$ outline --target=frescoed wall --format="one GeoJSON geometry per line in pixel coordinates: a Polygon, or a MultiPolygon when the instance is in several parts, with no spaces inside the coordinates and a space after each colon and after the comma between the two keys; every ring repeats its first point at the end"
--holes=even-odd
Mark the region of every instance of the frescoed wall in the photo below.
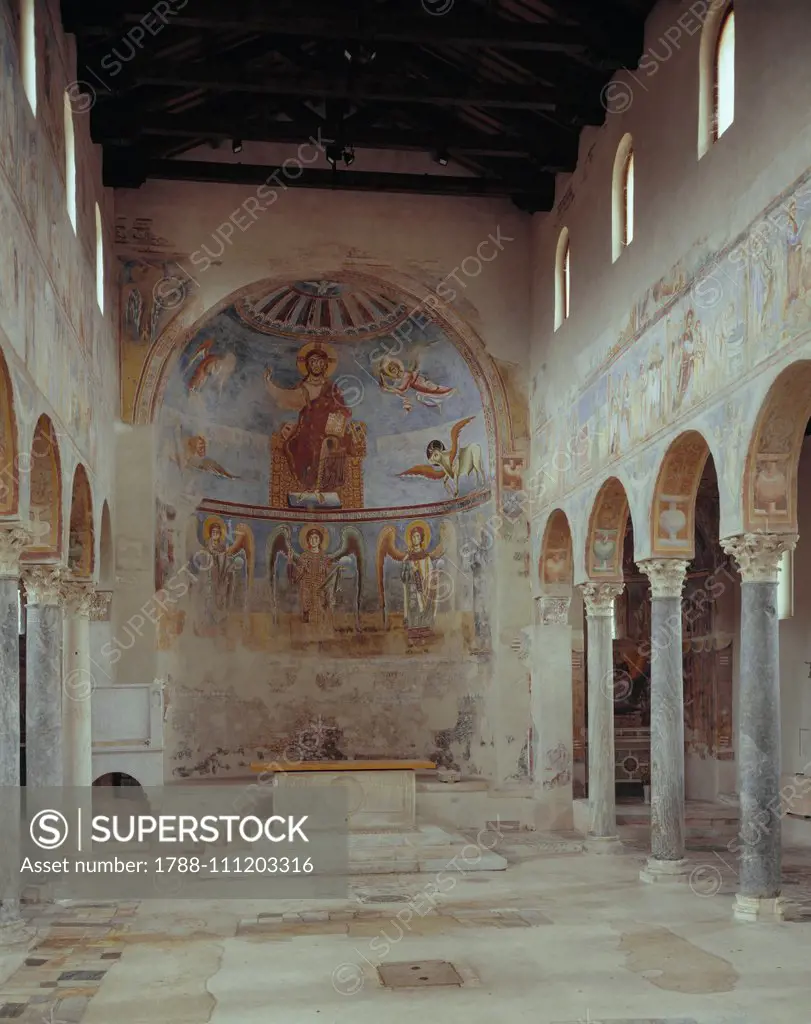
{"type": "MultiPolygon", "coordinates": [[[[497,567],[482,538],[502,500],[505,517],[526,515],[518,500],[527,455],[514,452],[512,439],[501,445],[492,394],[504,386],[496,366],[475,353],[436,316],[413,317],[413,303],[382,282],[340,274],[334,279],[268,281],[241,291],[186,332],[155,373],[137,325],[145,322],[126,279],[123,309],[132,345],[142,345],[140,391],[151,380],[155,461],[155,587],[160,595],[186,582],[183,600],[167,601],[158,621],[159,659],[170,681],[166,731],[168,776],[244,774],[251,761],[303,743],[311,757],[426,757],[475,773],[483,764],[473,741],[480,732],[492,673],[497,614],[489,598],[497,567]],[[312,722],[324,733],[313,748],[312,722]],[[222,701],[222,711],[207,717],[213,701],[222,701]]],[[[527,615],[531,593],[524,573],[527,615]]]]}
{"type": "MultiPolygon", "coordinates": [[[[723,458],[718,465],[722,515],[726,532],[740,524],[742,468],[755,414],[762,399],[762,374],[805,345],[811,325],[811,176],[805,176],[776,200],[743,234],[687,277],[683,268],[674,268],[672,290],[656,285],[635,308],[628,327],[622,330],[602,365],[592,370],[583,387],[563,404],[538,397],[544,388],[541,376],[535,379],[533,458],[536,486],[541,496],[538,512],[564,497],[573,503],[589,482],[625,466],[632,506],[637,497],[640,516],[647,523],[655,473],[668,439],[687,427],[698,429],[723,458]]],[[[779,455],[765,455],[758,467],[752,490],[766,512],[786,507],[786,472],[779,455]]],[[[687,497],[680,492],[668,495],[649,542],[654,550],[666,550],[675,519],[686,513],[687,497]]]]}
{"type": "Polygon", "coordinates": [[[101,212],[103,239],[107,253],[112,251],[113,193],[102,188],[101,155],[91,141],[87,111],[79,102],[73,109],[76,165],[76,227],[68,218],[64,121],[66,88],[76,83],[74,43],[62,32],[59,3],[51,0],[36,3],[37,43],[37,111],[33,112],[22,86],[19,47],[19,4],[0,0],[0,344],[10,380],[3,380],[0,442],[8,455],[14,425],[19,453],[9,487],[3,482],[0,513],[30,523],[37,541],[28,555],[33,559],[67,558],[73,475],[76,465],[86,466],[89,489],[99,510],[105,497],[112,498],[117,348],[113,288],[109,288],[105,314],[98,307],[96,295],[96,202],[101,212]],[[49,424],[47,435],[41,431],[44,416],[49,424]]]}

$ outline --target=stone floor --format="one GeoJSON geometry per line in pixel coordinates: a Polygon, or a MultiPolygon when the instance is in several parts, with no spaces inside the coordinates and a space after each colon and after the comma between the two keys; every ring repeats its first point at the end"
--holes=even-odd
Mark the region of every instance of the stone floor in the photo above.
{"type": "Polygon", "coordinates": [[[499,1019],[536,1024],[779,1024],[808,1021],[808,950],[811,939],[811,851],[786,851],[785,894],[792,901],[790,919],[782,924],[741,925],[731,920],[735,864],[723,845],[691,850],[692,884],[671,889],[641,885],[637,877],[646,854],[643,830],[628,828],[624,855],[605,858],[584,853],[578,837],[506,832],[498,848],[509,864],[508,870],[353,876],[349,901],[145,901],[138,904],[53,905],[25,910],[33,933],[29,946],[0,951],[0,1017],[30,1024],[367,1024],[412,1022],[416,1015],[469,1024],[499,1019]]]}

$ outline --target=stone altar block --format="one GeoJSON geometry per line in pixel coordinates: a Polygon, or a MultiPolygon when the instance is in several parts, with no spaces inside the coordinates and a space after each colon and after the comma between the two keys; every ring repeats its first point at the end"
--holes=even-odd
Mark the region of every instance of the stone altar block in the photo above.
{"type": "Polygon", "coordinates": [[[274,813],[283,815],[296,813],[297,796],[304,791],[328,802],[330,787],[344,787],[348,795],[347,826],[350,831],[399,830],[408,831],[414,829],[416,824],[416,781],[414,770],[353,770],[321,771],[291,771],[278,772],[273,775],[274,813]]]}

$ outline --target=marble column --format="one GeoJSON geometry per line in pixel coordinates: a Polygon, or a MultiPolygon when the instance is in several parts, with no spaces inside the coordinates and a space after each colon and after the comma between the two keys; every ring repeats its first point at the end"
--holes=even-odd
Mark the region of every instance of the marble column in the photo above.
{"type": "MultiPolygon", "coordinates": [[[[25,530],[15,527],[0,529],[0,787],[15,788],[20,786],[20,699],[19,650],[19,611],[18,602],[21,554],[24,547],[31,542],[31,535],[25,530]]],[[[27,939],[28,934],[21,917],[18,898],[7,897],[0,900],[0,946],[27,939]]],[[[10,849],[14,847],[18,834],[13,822],[5,822],[2,827],[10,849]]],[[[4,891],[8,882],[4,880],[4,891]]]]}
{"type": "Polygon", "coordinates": [[[622,848],[617,832],[615,786],[614,689],[612,629],[615,599],[623,592],[623,583],[602,583],[592,582],[582,586],[586,611],[588,650],[587,672],[588,676],[588,719],[587,726],[589,770],[588,785],[590,824],[586,847],[593,852],[620,852],[622,848]]]}
{"type": "Polygon", "coordinates": [[[778,574],[783,554],[796,546],[797,535],[746,534],[722,539],[723,549],[735,559],[741,574],[741,594],[738,768],[741,826],[737,842],[739,857],[739,885],[734,912],[736,920],[755,922],[761,918],[782,918],[781,881],[781,808],[780,785],[781,749],[779,670],[779,626],[777,610],[778,574]]]}
{"type": "Polygon", "coordinates": [[[689,562],[681,559],[651,559],[639,561],[638,566],[649,578],[651,590],[651,855],[639,878],[645,882],[688,882],[689,868],[685,855],[683,654],[682,649],[682,595],[689,562]]]}
{"type": "Polygon", "coordinates": [[[63,702],[62,706],[64,769],[64,785],[76,787],[91,787],[92,781],[91,695],[96,686],[91,670],[90,641],[90,619],[94,603],[94,587],[92,583],[68,580],[63,583],[64,613],[63,702]]]}
{"type": "Polygon", "coordinates": [[[33,566],[22,571],[27,600],[26,661],[26,784],[31,787],[62,786],[64,776],[62,730],[62,681],[63,619],[61,590],[62,568],[49,566],[33,566]]]}

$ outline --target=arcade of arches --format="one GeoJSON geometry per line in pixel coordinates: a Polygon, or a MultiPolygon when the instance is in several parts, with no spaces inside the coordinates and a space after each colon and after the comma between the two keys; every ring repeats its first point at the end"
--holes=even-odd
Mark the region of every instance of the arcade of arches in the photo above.
{"type": "MultiPolygon", "coordinates": [[[[291,978],[280,1021],[309,1021],[305,944],[326,988],[323,1020],[378,1020],[387,984],[364,954],[356,1003],[330,1004],[350,936],[379,934],[355,904],[414,901],[424,875],[476,848],[478,857],[425,916],[413,914],[385,955],[423,965],[458,957],[459,991],[484,982],[526,1020],[538,1007],[491,972],[473,929],[522,924],[540,939],[497,950],[530,991],[543,956],[567,979],[549,997],[556,1024],[577,1018],[686,1020],[736,987],[767,1024],[781,1020],[751,964],[705,936],[713,929],[750,929],[774,956],[793,956],[798,884],[811,861],[811,319],[811,85],[803,11],[767,17],[753,0],[711,5],[630,105],[581,130],[577,166],[557,173],[549,210],[529,214],[510,199],[286,187],[260,216],[252,186],[211,181],[149,177],[140,188],[111,188],[92,131],[104,126],[106,98],[65,137],[65,92],[76,80],[75,43],[60,26],[70,3],[0,1],[0,789],[76,788],[95,800],[171,792],[246,792],[264,774],[281,802],[288,774],[310,787],[348,767],[357,800],[346,813],[351,900],[255,899],[243,914],[203,898],[192,950],[173,939],[174,891],[165,890],[141,951],[128,919],[152,913],[149,894],[68,905],[44,878],[0,890],[0,945],[31,944],[32,929],[82,922],[57,983],[52,950],[12,962],[0,949],[0,1016],[33,1021],[40,987],[81,981],[49,1019],[106,1024],[141,998],[154,1000],[137,1020],[257,1022],[266,1003],[244,995],[267,973],[267,941],[291,978]],[[102,919],[109,958],[120,956],[126,999],[91,978],[88,932],[102,919]],[[724,24],[735,75],[718,131],[716,37],[724,24]],[[566,973],[599,931],[590,1009],[575,1004],[580,975],[566,973]],[[151,990],[186,999],[177,963],[195,972],[190,1011],[169,1018],[151,990]],[[240,981],[207,985],[225,962],[240,981]],[[692,966],[673,976],[668,952],[692,966]]],[[[648,61],[673,21],[674,4],[661,0],[647,18],[648,61]]],[[[478,147],[508,163],[514,150],[480,124],[478,147]]],[[[234,153],[195,143],[198,162],[238,162],[234,153]]],[[[274,165],[289,154],[258,147],[245,166],[274,165]]],[[[422,153],[396,152],[397,167],[423,174],[422,153]]],[[[462,153],[458,182],[477,164],[462,153]]],[[[364,170],[385,157],[357,153],[364,170]]],[[[612,84],[635,87],[622,70],[612,84]]]]}

